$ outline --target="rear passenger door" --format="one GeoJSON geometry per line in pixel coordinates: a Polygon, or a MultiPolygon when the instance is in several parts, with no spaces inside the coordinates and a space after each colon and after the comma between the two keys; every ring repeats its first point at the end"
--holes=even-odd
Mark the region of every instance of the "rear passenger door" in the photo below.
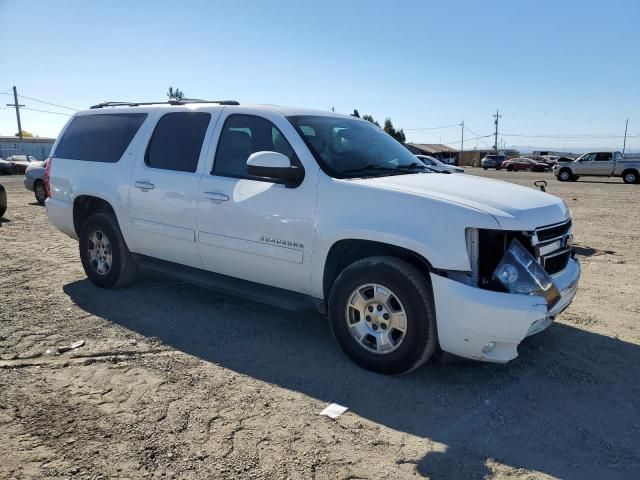
{"type": "Polygon", "coordinates": [[[196,209],[198,185],[203,166],[203,146],[219,115],[219,110],[207,111],[163,111],[153,130],[146,148],[137,160],[131,176],[130,197],[131,201],[130,212],[132,230],[138,253],[152,257],[198,268],[202,267],[195,240],[196,224],[196,209]]]}
{"type": "Polygon", "coordinates": [[[310,157],[306,146],[291,124],[280,115],[270,111],[241,113],[239,109],[224,110],[213,137],[212,161],[201,180],[198,199],[197,237],[199,249],[205,268],[214,272],[302,293],[308,292],[310,284],[310,254],[313,240],[318,167],[315,161],[304,164],[310,157]],[[258,151],[275,151],[286,155],[292,164],[304,169],[305,176],[300,185],[291,189],[280,183],[248,174],[246,162],[249,156],[258,151]]]}

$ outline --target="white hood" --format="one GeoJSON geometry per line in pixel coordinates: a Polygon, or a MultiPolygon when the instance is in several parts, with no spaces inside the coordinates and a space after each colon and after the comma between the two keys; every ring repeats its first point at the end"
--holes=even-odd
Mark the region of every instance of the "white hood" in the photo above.
{"type": "Polygon", "coordinates": [[[360,183],[365,183],[373,187],[384,188],[437,199],[459,204],[482,211],[493,216],[505,230],[532,230],[538,227],[564,222],[571,215],[565,203],[558,197],[542,192],[538,189],[525,187],[506,182],[469,175],[449,175],[429,173],[399,175],[356,180],[360,183]]]}

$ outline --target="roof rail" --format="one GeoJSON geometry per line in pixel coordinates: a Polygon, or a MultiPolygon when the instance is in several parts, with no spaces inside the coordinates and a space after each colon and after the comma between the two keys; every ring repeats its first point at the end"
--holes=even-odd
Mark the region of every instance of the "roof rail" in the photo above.
{"type": "Polygon", "coordinates": [[[184,105],[192,103],[207,103],[223,105],[240,105],[239,101],[231,100],[223,100],[215,101],[196,99],[183,99],[179,100],[175,99],[171,99],[167,101],[147,102],[130,102],[114,101],[104,102],[91,106],[90,109],[97,109],[107,107],[128,106],[133,107],[137,106],[158,105],[166,104],[173,105],[184,105]]]}

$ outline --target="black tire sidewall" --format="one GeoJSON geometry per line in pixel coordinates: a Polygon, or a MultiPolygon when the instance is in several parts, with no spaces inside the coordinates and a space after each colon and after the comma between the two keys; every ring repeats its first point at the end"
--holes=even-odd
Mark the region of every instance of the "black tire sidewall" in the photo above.
{"type": "Polygon", "coordinates": [[[123,264],[123,241],[115,218],[112,214],[102,213],[98,213],[90,216],[82,226],[79,238],[79,248],[82,265],[88,278],[95,284],[100,287],[107,288],[115,286],[121,275],[123,264]],[[90,235],[97,230],[102,231],[107,237],[111,246],[112,254],[112,264],[108,273],[104,275],[97,273],[91,264],[89,259],[88,246],[88,240],[90,235]]]}
{"type": "Polygon", "coordinates": [[[7,196],[5,188],[1,185],[0,186],[0,218],[3,217],[4,213],[6,212],[7,206],[7,196]]]}
{"type": "Polygon", "coordinates": [[[44,205],[45,203],[46,198],[47,198],[45,189],[44,188],[44,184],[39,181],[34,184],[34,193],[36,200],[40,205],[44,205]],[[41,200],[38,196],[38,192],[40,188],[43,195],[42,199],[41,200]]]}
{"type": "MultiPolygon", "coordinates": [[[[337,342],[349,358],[362,367],[382,374],[399,374],[406,373],[422,363],[421,359],[425,356],[425,351],[430,343],[430,334],[434,336],[433,340],[437,343],[431,286],[428,284],[428,298],[424,298],[425,294],[418,289],[413,281],[392,265],[382,262],[362,264],[358,262],[340,274],[332,289],[329,301],[329,316],[332,332],[337,342]],[[368,283],[376,283],[389,289],[397,295],[405,310],[407,318],[407,327],[406,336],[397,350],[387,354],[370,353],[358,344],[351,334],[346,324],[345,311],[350,294],[359,286],[368,283]]],[[[429,355],[435,350],[434,346],[429,355]]]]}
{"type": "Polygon", "coordinates": [[[622,176],[624,183],[630,184],[634,184],[639,182],[638,181],[639,178],[637,173],[633,171],[626,171],[624,172],[623,172],[622,176]],[[635,177],[634,181],[629,182],[628,180],[627,182],[626,176],[630,173],[635,175],[635,177]]]}

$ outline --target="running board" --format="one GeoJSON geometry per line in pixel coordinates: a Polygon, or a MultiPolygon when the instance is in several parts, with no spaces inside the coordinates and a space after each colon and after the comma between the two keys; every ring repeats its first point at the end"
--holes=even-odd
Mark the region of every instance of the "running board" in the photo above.
{"type": "Polygon", "coordinates": [[[326,315],[326,306],[325,301],[311,296],[253,282],[215,273],[208,271],[150,257],[143,255],[133,254],[142,270],[182,280],[184,282],[253,301],[270,305],[292,311],[315,311],[326,315]]]}

